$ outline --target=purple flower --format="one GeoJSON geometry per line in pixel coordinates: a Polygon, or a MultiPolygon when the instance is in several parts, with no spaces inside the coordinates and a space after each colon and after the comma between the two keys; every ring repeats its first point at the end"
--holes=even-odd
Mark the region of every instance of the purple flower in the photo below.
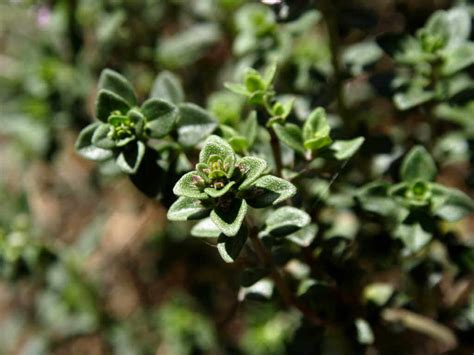
{"type": "Polygon", "coordinates": [[[49,25],[52,16],[51,11],[48,7],[44,6],[42,6],[38,8],[36,18],[37,23],[38,27],[43,28],[47,27],[49,25]]]}

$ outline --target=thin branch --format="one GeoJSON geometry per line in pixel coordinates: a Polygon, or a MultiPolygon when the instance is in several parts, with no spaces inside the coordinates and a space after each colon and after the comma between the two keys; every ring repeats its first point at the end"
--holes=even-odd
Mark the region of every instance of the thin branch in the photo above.
{"type": "Polygon", "coordinates": [[[331,61],[334,72],[335,93],[339,114],[343,120],[347,127],[351,127],[353,124],[346,105],[344,96],[343,77],[340,56],[340,41],[338,29],[337,15],[335,6],[332,0],[322,0],[321,2],[320,9],[323,15],[326,25],[329,37],[329,44],[331,55],[331,61]]]}
{"type": "Polygon", "coordinates": [[[295,298],[292,292],[274,262],[271,255],[258,236],[258,230],[254,227],[252,222],[247,218],[247,223],[249,227],[249,237],[256,253],[262,263],[270,269],[271,277],[283,300],[287,306],[295,308],[301,312],[303,316],[309,320],[315,325],[320,326],[325,324],[315,312],[295,298]]]}

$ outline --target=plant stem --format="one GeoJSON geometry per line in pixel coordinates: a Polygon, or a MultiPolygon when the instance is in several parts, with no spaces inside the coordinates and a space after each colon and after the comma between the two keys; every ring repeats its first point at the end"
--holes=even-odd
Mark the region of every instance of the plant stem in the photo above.
{"type": "Polygon", "coordinates": [[[349,115],[344,96],[343,79],[340,57],[340,40],[338,31],[338,27],[336,9],[333,0],[322,0],[321,2],[320,9],[323,15],[326,25],[329,37],[329,44],[331,55],[331,61],[334,72],[334,81],[335,87],[334,87],[338,110],[339,114],[347,127],[351,127],[353,123],[349,115]]]}
{"type": "Polygon", "coordinates": [[[270,141],[276,169],[276,175],[280,177],[282,176],[282,162],[280,144],[275,132],[272,126],[269,130],[271,138],[271,141],[270,141]]]}
{"type": "Polygon", "coordinates": [[[261,262],[270,269],[271,277],[283,300],[287,306],[296,308],[301,314],[315,325],[320,326],[324,324],[324,323],[315,312],[308,307],[297,300],[294,296],[289,287],[274,262],[271,255],[258,236],[258,230],[254,227],[252,222],[247,218],[247,223],[249,227],[249,236],[254,249],[261,262]]]}

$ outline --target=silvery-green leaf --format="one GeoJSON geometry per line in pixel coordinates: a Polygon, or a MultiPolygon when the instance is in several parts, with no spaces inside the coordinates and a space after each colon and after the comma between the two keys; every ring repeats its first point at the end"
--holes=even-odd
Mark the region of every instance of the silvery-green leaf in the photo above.
{"type": "Polygon", "coordinates": [[[201,219],[209,215],[210,209],[203,206],[199,200],[192,198],[182,196],[178,198],[178,200],[174,202],[167,212],[167,218],[172,221],[181,221],[201,219]]]}
{"type": "Polygon", "coordinates": [[[317,231],[318,229],[316,225],[314,224],[310,224],[289,235],[288,234],[285,238],[302,247],[308,247],[312,242],[316,236],[317,231]]]}
{"type": "Polygon", "coordinates": [[[372,344],[374,341],[374,335],[370,326],[368,322],[365,320],[361,318],[357,318],[355,321],[355,325],[357,330],[357,339],[360,344],[372,344]]]}
{"type": "Polygon", "coordinates": [[[204,189],[204,192],[213,198],[217,198],[222,196],[228,192],[232,187],[235,183],[235,181],[230,181],[232,182],[228,182],[223,188],[219,189],[208,187],[204,189]]]}
{"type": "Polygon", "coordinates": [[[267,207],[271,205],[275,205],[295,195],[296,193],[296,187],[288,181],[271,175],[267,175],[259,178],[253,183],[251,188],[247,190],[249,195],[246,198],[247,202],[253,207],[258,208],[267,207]]]}
{"type": "Polygon", "coordinates": [[[219,237],[217,244],[217,246],[219,253],[225,262],[230,263],[234,262],[236,260],[244,246],[247,239],[248,233],[246,226],[242,226],[236,236],[230,237],[226,236],[222,234],[219,237]]]}
{"type": "Polygon", "coordinates": [[[123,98],[112,92],[104,89],[101,89],[98,94],[96,101],[96,117],[103,122],[107,122],[109,116],[116,111],[121,113],[119,114],[124,114],[128,112],[131,107],[123,98]]]}
{"type": "Polygon", "coordinates": [[[211,156],[217,156],[223,160],[230,159],[229,164],[235,165],[235,154],[231,146],[223,139],[215,135],[213,135],[208,137],[204,144],[204,146],[199,155],[199,161],[206,164],[211,156]]]}
{"type": "Polygon", "coordinates": [[[173,189],[173,193],[178,196],[185,196],[190,198],[201,199],[205,199],[209,198],[207,194],[197,187],[195,181],[195,176],[199,175],[197,172],[193,171],[187,173],[181,177],[175,185],[173,189]]]}
{"type": "Polygon", "coordinates": [[[372,302],[380,307],[384,306],[388,302],[390,298],[394,293],[394,289],[392,285],[388,283],[383,283],[372,283],[366,286],[363,292],[364,298],[367,302],[368,301],[372,302]]]}
{"type": "Polygon", "coordinates": [[[276,124],[272,126],[278,138],[285,144],[296,151],[300,153],[304,154],[305,148],[303,145],[303,141],[302,132],[300,127],[292,123],[288,123],[284,125],[276,124]]]}
{"type": "Polygon", "coordinates": [[[183,103],[178,106],[179,110],[178,131],[178,137],[179,143],[185,146],[194,146],[206,138],[214,131],[217,126],[217,120],[208,112],[202,108],[192,103],[183,103]]]}
{"type": "Polygon", "coordinates": [[[145,147],[144,143],[140,141],[136,141],[131,143],[123,148],[123,149],[118,156],[116,160],[117,165],[119,166],[122,171],[128,174],[135,174],[140,164],[145,153],[145,147]]]}
{"type": "Polygon", "coordinates": [[[140,109],[146,119],[146,128],[149,136],[155,138],[161,138],[169,134],[172,130],[178,118],[178,110],[176,106],[166,101],[156,98],[152,98],[144,102],[140,109]]]}
{"type": "Polygon", "coordinates": [[[192,229],[191,231],[191,235],[202,238],[218,238],[221,233],[220,229],[214,224],[210,218],[205,218],[197,223],[192,229]]]}
{"type": "Polygon", "coordinates": [[[112,127],[108,124],[99,124],[92,137],[92,143],[96,146],[100,148],[107,149],[113,149],[116,145],[116,144],[113,139],[109,137],[109,132],[111,131],[112,127]]]}
{"type": "Polygon", "coordinates": [[[184,101],[185,95],[182,86],[178,77],[172,73],[168,71],[162,71],[156,78],[152,88],[150,97],[162,99],[173,103],[178,104],[184,101]]]}
{"type": "Polygon", "coordinates": [[[257,116],[255,111],[252,111],[247,118],[242,124],[240,130],[247,140],[247,143],[251,146],[253,145],[256,139],[258,131],[258,125],[257,116]]]}
{"type": "Polygon", "coordinates": [[[333,153],[335,158],[339,160],[344,160],[348,159],[353,156],[362,145],[365,139],[364,137],[359,137],[354,139],[348,140],[338,140],[333,143],[330,148],[333,153]]]}
{"type": "Polygon", "coordinates": [[[107,90],[114,93],[122,98],[131,106],[136,106],[136,98],[133,87],[129,81],[125,77],[118,73],[112,70],[108,69],[104,69],[101,74],[99,79],[98,88],[107,90]]]}
{"type": "Polygon", "coordinates": [[[438,206],[434,207],[436,215],[448,221],[457,221],[474,212],[474,199],[470,197],[466,194],[459,190],[440,185],[441,184],[433,184],[433,195],[442,195],[442,201],[438,206]]]}
{"type": "Polygon", "coordinates": [[[267,162],[263,159],[256,157],[248,156],[244,157],[237,162],[238,169],[239,169],[244,177],[244,179],[240,185],[238,190],[244,190],[250,187],[254,181],[256,181],[265,171],[267,167],[267,162]]]}
{"type": "Polygon", "coordinates": [[[212,211],[210,216],[212,220],[221,231],[224,234],[229,237],[232,237],[236,235],[241,227],[243,221],[245,217],[247,210],[247,204],[245,200],[238,199],[236,198],[228,205],[223,206],[221,205],[216,206],[212,211]]]}
{"type": "Polygon", "coordinates": [[[424,91],[421,89],[415,88],[411,89],[404,93],[397,93],[394,97],[394,102],[396,106],[399,110],[407,110],[409,109],[427,102],[431,100],[435,97],[435,93],[431,91],[424,91]]]}
{"type": "Polygon", "coordinates": [[[398,226],[395,232],[395,236],[403,242],[405,246],[411,253],[415,253],[419,251],[424,247],[430,242],[432,238],[431,234],[427,232],[418,224],[410,225],[402,224],[398,226]]]}
{"type": "Polygon", "coordinates": [[[101,123],[96,122],[91,124],[83,129],[80,133],[76,141],[75,146],[76,151],[82,156],[87,159],[96,161],[100,161],[105,160],[111,158],[113,154],[112,151],[100,148],[92,144],[92,138],[95,131],[100,124],[101,123]]]}
{"type": "Polygon", "coordinates": [[[265,222],[266,226],[266,232],[273,236],[280,237],[285,236],[294,232],[306,226],[310,223],[311,219],[309,215],[304,211],[294,207],[288,206],[284,206],[272,212],[267,218],[265,222]]]}
{"type": "Polygon", "coordinates": [[[410,151],[403,160],[400,171],[401,180],[409,182],[417,180],[428,181],[433,181],[436,176],[437,172],[436,166],[434,161],[431,156],[423,146],[416,146],[410,150],[410,151]]]}
{"type": "Polygon", "coordinates": [[[445,75],[451,75],[473,64],[474,62],[474,44],[471,42],[466,42],[448,51],[447,52],[442,67],[442,73],[445,75]]]}

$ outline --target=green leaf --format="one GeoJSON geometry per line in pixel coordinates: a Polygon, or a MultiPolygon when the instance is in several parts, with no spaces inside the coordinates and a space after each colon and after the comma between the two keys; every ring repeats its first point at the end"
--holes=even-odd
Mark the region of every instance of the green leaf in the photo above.
{"type": "Polygon", "coordinates": [[[471,17],[467,8],[461,6],[450,9],[446,13],[446,19],[450,25],[446,26],[449,33],[449,40],[447,44],[448,47],[454,47],[468,40],[471,32],[471,17]]]}
{"type": "Polygon", "coordinates": [[[207,194],[199,189],[195,182],[195,177],[199,175],[196,171],[192,171],[187,173],[181,177],[175,185],[173,189],[173,193],[178,196],[183,196],[191,198],[200,199],[205,199],[209,198],[207,194]]]}
{"type": "Polygon", "coordinates": [[[108,118],[112,113],[116,111],[122,114],[126,114],[131,107],[125,100],[116,94],[110,91],[103,89],[99,91],[96,101],[96,117],[103,122],[107,122],[108,118]]]}
{"type": "Polygon", "coordinates": [[[250,96],[251,94],[243,84],[237,83],[231,83],[227,82],[225,83],[224,84],[225,88],[236,94],[242,95],[245,96],[250,96]]]}
{"type": "Polygon", "coordinates": [[[263,79],[266,85],[266,87],[269,87],[275,77],[276,72],[277,70],[277,66],[275,62],[273,62],[273,63],[267,66],[263,75],[263,79]]]}
{"type": "Polygon", "coordinates": [[[214,223],[210,218],[205,218],[199,222],[193,227],[191,231],[191,235],[201,238],[217,238],[221,235],[221,231],[220,230],[214,223]]]}
{"type": "Polygon", "coordinates": [[[356,196],[363,209],[367,211],[385,216],[396,216],[400,212],[400,208],[396,201],[389,196],[389,192],[390,186],[387,182],[381,181],[375,181],[362,187],[358,192],[356,196]]]}
{"type": "Polygon", "coordinates": [[[244,190],[250,187],[253,183],[255,181],[263,174],[267,167],[267,162],[260,158],[248,156],[244,157],[237,162],[237,166],[241,172],[244,177],[244,179],[240,185],[238,190],[244,190]]]}
{"type": "Polygon", "coordinates": [[[167,218],[172,221],[181,221],[201,219],[209,215],[210,209],[203,206],[199,200],[187,197],[182,196],[176,201],[172,204],[167,213],[167,218]]]}
{"type": "Polygon", "coordinates": [[[177,32],[171,36],[162,37],[157,45],[156,52],[158,61],[166,67],[171,68],[178,68],[188,66],[204,55],[209,48],[219,41],[221,35],[218,24],[210,23],[202,23],[202,22],[187,28],[183,31],[177,32]]]}
{"type": "Polygon", "coordinates": [[[330,148],[333,153],[335,158],[339,160],[345,160],[351,158],[357,151],[362,145],[365,139],[364,137],[360,137],[350,140],[338,140],[333,143],[330,148]]]}
{"type": "Polygon", "coordinates": [[[209,196],[213,198],[217,198],[222,196],[226,194],[232,187],[235,183],[235,181],[230,181],[232,182],[228,182],[222,189],[217,189],[209,187],[205,188],[204,190],[209,196]]]}
{"type": "Polygon", "coordinates": [[[431,156],[426,150],[423,146],[414,146],[404,159],[401,166],[400,172],[401,180],[409,182],[417,180],[428,181],[433,181],[436,176],[437,172],[436,166],[434,161],[431,156]]]}
{"type": "Polygon", "coordinates": [[[474,43],[470,42],[467,42],[453,49],[446,53],[445,60],[442,66],[442,73],[447,76],[452,75],[461,70],[467,67],[472,65],[474,62],[474,43]]]}
{"type": "Polygon", "coordinates": [[[218,240],[217,246],[219,253],[225,262],[230,263],[234,262],[240,254],[244,246],[248,236],[247,228],[244,226],[239,230],[238,234],[233,237],[229,237],[221,234],[218,240]]]}
{"type": "Polygon", "coordinates": [[[247,210],[247,204],[245,200],[235,198],[229,205],[219,205],[213,209],[210,216],[212,220],[221,231],[224,234],[229,237],[235,236],[238,232],[242,224],[246,214],[247,210]]]}
{"type": "Polygon", "coordinates": [[[411,253],[415,253],[419,251],[429,243],[432,239],[432,235],[424,230],[418,223],[411,225],[402,224],[398,226],[394,233],[396,238],[399,238],[403,242],[405,246],[411,253]]]}
{"type": "Polygon", "coordinates": [[[176,106],[166,101],[157,98],[153,98],[144,102],[140,110],[146,118],[146,127],[148,135],[153,138],[161,138],[169,134],[173,129],[178,117],[178,110],[176,106]]]}
{"type": "Polygon", "coordinates": [[[291,183],[286,180],[274,176],[268,175],[259,178],[252,184],[252,188],[247,190],[248,193],[245,198],[252,207],[259,208],[267,207],[271,205],[275,205],[295,195],[296,193],[296,187],[291,183]]]}
{"type": "Polygon", "coordinates": [[[308,118],[305,122],[303,128],[303,135],[304,147],[309,150],[317,150],[329,145],[332,141],[329,135],[330,133],[330,128],[327,119],[325,110],[322,108],[318,108],[311,112],[308,118]]]}
{"type": "Polygon", "coordinates": [[[142,141],[137,141],[129,144],[125,146],[118,156],[116,160],[117,165],[119,166],[122,171],[128,174],[135,174],[139,167],[145,153],[145,145],[142,141]]]}
{"type": "Polygon", "coordinates": [[[92,137],[92,143],[96,146],[103,149],[113,149],[116,145],[116,144],[113,139],[109,137],[109,132],[111,131],[112,127],[108,124],[99,124],[92,137]]]}
{"type": "Polygon", "coordinates": [[[435,208],[435,214],[445,220],[450,221],[457,221],[474,212],[474,199],[473,199],[461,191],[438,184],[432,184],[433,195],[442,195],[442,201],[435,208]]]}
{"type": "Polygon", "coordinates": [[[421,91],[423,90],[418,88],[414,88],[404,93],[397,93],[394,97],[394,102],[396,106],[399,110],[407,110],[427,102],[435,98],[435,93],[431,91],[421,91]]]}
{"type": "Polygon", "coordinates": [[[117,95],[122,98],[127,102],[129,106],[135,106],[137,102],[133,87],[129,81],[125,77],[118,73],[112,70],[108,69],[104,69],[100,76],[98,87],[100,89],[104,89],[117,95]]]}
{"type": "Polygon", "coordinates": [[[101,123],[96,122],[91,124],[83,129],[80,133],[75,144],[75,148],[78,153],[85,158],[90,160],[99,161],[105,160],[111,158],[113,154],[112,151],[100,148],[92,144],[92,138],[95,131],[100,124],[101,123]]]}
{"type": "Polygon", "coordinates": [[[365,302],[371,302],[380,307],[386,305],[389,300],[394,293],[394,289],[392,285],[388,283],[374,283],[367,285],[364,289],[363,293],[365,302]]]}
{"type": "Polygon", "coordinates": [[[256,139],[258,131],[258,124],[256,111],[252,111],[244,122],[242,122],[241,126],[240,131],[245,137],[249,146],[253,145],[256,139]]]}
{"type": "Polygon", "coordinates": [[[310,224],[311,218],[307,213],[300,209],[288,206],[284,206],[272,212],[267,218],[265,222],[266,226],[265,231],[271,235],[277,237],[282,237],[292,233],[310,224]]]}
{"type": "Polygon", "coordinates": [[[362,318],[358,318],[355,320],[355,324],[357,332],[357,339],[360,344],[372,344],[374,341],[374,335],[370,326],[368,322],[362,318]]]}
{"type": "Polygon", "coordinates": [[[178,77],[172,73],[168,71],[162,71],[156,78],[153,85],[150,96],[152,98],[156,98],[171,102],[175,104],[178,104],[184,101],[185,95],[180,81],[178,77]]]}
{"type": "Polygon", "coordinates": [[[275,124],[272,126],[278,138],[286,145],[298,152],[304,154],[305,150],[303,143],[302,130],[296,124],[288,123],[283,126],[279,124],[275,124]]]}
{"type": "Polygon", "coordinates": [[[211,156],[217,156],[224,161],[229,158],[229,165],[235,165],[235,154],[231,146],[225,140],[220,137],[215,135],[210,135],[207,139],[204,144],[204,146],[199,155],[199,163],[207,163],[211,156]]]}
{"type": "Polygon", "coordinates": [[[310,224],[306,226],[293,233],[286,236],[285,238],[298,245],[302,247],[306,247],[310,246],[313,240],[315,239],[318,228],[315,224],[310,224]]]}
{"type": "Polygon", "coordinates": [[[210,135],[214,131],[217,126],[217,120],[204,109],[191,103],[185,103],[178,106],[179,110],[178,131],[178,140],[182,145],[190,147],[190,146],[194,146],[210,135]]]}

